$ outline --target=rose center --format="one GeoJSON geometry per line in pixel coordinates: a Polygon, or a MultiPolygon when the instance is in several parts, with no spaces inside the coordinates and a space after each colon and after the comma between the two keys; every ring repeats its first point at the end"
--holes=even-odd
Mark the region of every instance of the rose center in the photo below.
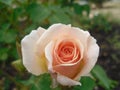
{"type": "Polygon", "coordinates": [[[66,62],[72,60],[72,59],[74,55],[74,44],[72,42],[68,41],[64,41],[59,44],[58,52],[57,50],[58,54],[59,58],[60,57],[62,61],[66,62]]]}
{"type": "Polygon", "coordinates": [[[73,47],[67,46],[65,48],[64,46],[61,50],[61,54],[62,53],[66,55],[71,55],[73,51],[73,47]]]}

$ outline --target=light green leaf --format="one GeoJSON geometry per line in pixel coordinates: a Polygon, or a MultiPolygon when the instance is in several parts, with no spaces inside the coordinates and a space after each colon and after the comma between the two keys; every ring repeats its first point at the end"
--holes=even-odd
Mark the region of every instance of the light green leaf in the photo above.
{"type": "Polygon", "coordinates": [[[53,6],[55,7],[50,9],[52,9],[52,15],[48,18],[50,22],[50,24],[57,23],[62,23],[67,24],[71,23],[71,20],[69,16],[66,11],[67,10],[63,8],[62,10],[60,7],[53,6]]]}
{"type": "Polygon", "coordinates": [[[0,2],[1,2],[7,5],[11,5],[13,1],[14,0],[0,0],[0,2]]]}
{"type": "Polygon", "coordinates": [[[89,77],[82,77],[80,81],[82,85],[80,86],[75,86],[74,85],[73,90],[93,90],[95,86],[95,81],[89,77]]]}
{"type": "Polygon", "coordinates": [[[56,23],[62,23],[67,24],[71,23],[69,18],[66,16],[68,15],[57,13],[55,14],[54,15],[49,18],[51,19],[49,19],[51,24],[56,23]]]}
{"type": "Polygon", "coordinates": [[[107,75],[103,68],[101,66],[97,65],[96,65],[92,71],[92,73],[91,71],[92,75],[100,82],[98,84],[105,88],[107,90],[112,90],[112,87],[113,89],[116,85],[117,84],[116,81],[111,80],[107,75]]]}
{"type": "Polygon", "coordinates": [[[44,6],[41,6],[43,5],[32,3],[34,4],[29,5],[27,9],[28,15],[29,13],[30,19],[34,22],[35,22],[39,23],[44,21],[50,14],[50,13],[49,9],[44,6]]]}

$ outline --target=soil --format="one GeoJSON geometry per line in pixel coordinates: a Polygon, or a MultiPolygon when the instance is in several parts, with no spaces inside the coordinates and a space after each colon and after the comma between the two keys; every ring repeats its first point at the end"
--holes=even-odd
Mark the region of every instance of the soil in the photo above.
{"type": "MultiPolygon", "coordinates": [[[[120,38],[120,25],[113,25],[113,27],[111,31],[107,33],[106,33],[101,30],[102,31],[96,31],[98,30],[94,31],[91,31],[91,34],[96,38],[98,43],[100,47],[100,55],[97,63],[101,65],[105,70],[108,76],[112,79],[118,81],[119,85],[113,90],[120,90],[120,59],[119,61],[120,57],[120,44],[119,45],[119,47],[117,47],[114,45],[115,43],[120,43],[120,42],[119,42],[120,38]],[[115,40],[112,40],[116,38],[115,37],[118,37],[117,40],[118,38],[118,41],[112,43],[110,42],[115,40]]],[[[99,90],[103,90],[105,89],[101,89],[99,90]]]]}

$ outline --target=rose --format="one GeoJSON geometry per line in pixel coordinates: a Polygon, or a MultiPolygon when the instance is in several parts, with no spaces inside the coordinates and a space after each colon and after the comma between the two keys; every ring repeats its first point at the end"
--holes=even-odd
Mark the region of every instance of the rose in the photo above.
{"type": "Polygon", "coordinates": [[[27,70],[33,74],[38,75],[49,72],[52,76],[55,75],[55,77],[54,77],[60,84],[65,85],[71,86],[74,85],[80,85],[80,82],[78,82],[81,76],[86,76],[91,70],[94,66],[97,60],[99,52],[99,47],[96,43],[96,40],[90,35],[88,31],[84,31],[79,28],[73,27],[70,26],[72,25],[57,24],[55,24],[51,26],[46,30],[40,27],[36,30],[34,30],[28,35],[23,38],[21,42],[22,49],[23,63],[27,70]]]}

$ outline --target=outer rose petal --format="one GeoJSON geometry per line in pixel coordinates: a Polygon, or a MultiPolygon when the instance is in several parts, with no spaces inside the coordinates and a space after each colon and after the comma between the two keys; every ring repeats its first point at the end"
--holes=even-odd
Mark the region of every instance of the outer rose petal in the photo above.
{"type": "Polygon", "coordinates": [[[74,37],[80,40],[81,43],[85,46],[86,46],[87,40],[87,39],[90,35],[88,31],[84,31],[78,28],[72,27],[70,25],[60,24],[53,24],[53,25],[49,27],[47,31],[45,31],[45,32],[38,41],[37,44],[36,53],[37,51],[38,55],[43,55],[43,52],[40,51],[44,51],[45,46],[51,41],[57,39],[55,38],[61,37],[67,35],[73,37],[74,37]]]}
{"type": "Polygon", "coordinates": [[[41,66],[37,63],[40,62],[35,58],[36,56],[35,55],[35,51],[34,53],[35,46],[37,41],[44,32],[46,30],[40,27],[36,30],[33,30],[30,34],[24,37],[21,42],[22,49],[23,63],[27,70],[32,73],[36,75],[40,75],[39,74],[43,73],[41,66]]]}
{"type": "Polygon", "coordinates": [[[97,61],[97,60],[99,53],[99,47],[96,42],[96,38],[95,40],[92,36],[89,36],[87,44],[87,51],[84,53],[86,53],[84,57],[85,63],[85,64],[81,71],[76,77],[75,79],[77,80],[80,76],[87,76],[91,70],[94,66],[97,61]]]}
{"type": "Polygon", "coordinates": [[[77,81],[71,79],[62,75],[58,74],[57,76],[57,80],[61,85],[66,86],[81,85],[81,83],[77,81]]]}
{"type": "Polygon", "coordinates": [[[52,66],[52,61],[53,63],[52,59],[53,61],[52,52],[54,44],[54,42],[52,40],[45,48],[45,55],[48,61],[48,70],[52,72],[54,72],[52,66]]]}

